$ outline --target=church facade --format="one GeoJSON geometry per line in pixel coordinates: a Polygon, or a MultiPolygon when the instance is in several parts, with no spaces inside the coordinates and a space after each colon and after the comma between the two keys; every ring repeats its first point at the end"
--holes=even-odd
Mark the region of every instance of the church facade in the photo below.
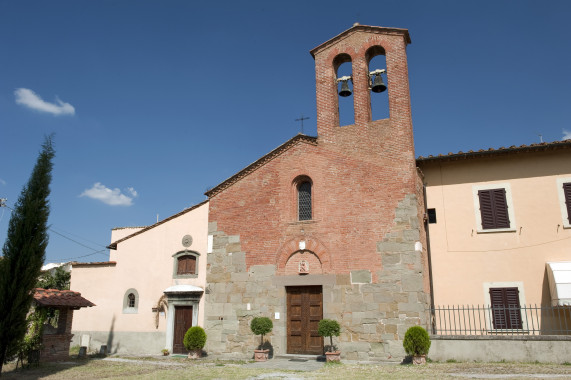
{"type": "Polygon", "coordinates": [[[402,337],[409,326],[426,324],[426,311],[429,306],[428,266],[423,221],[424,210],[422,182],[417,172],[414,153],[406,53],[406,47],[410,40],[407,30],[357,25],[310,51],[315,59],[318,137],[298,135],[208,192],[209,202],[209,233],[212,237],[213,248],[207,259],[205,329],[209,332],[208,349],[211,353],[243,356],[256,348],[257,340],[248,327],[254,316],[267,316],[273,320],[274,330],[269,338],[274,353],[319,354],[323,353],[323,339],[317,335],[317,323],[323,318],[335,319],[343,326],[337,345],[347,359],[387,358],[402,353],[402,337]],[[390,118],[372,121],[370,89],[372,81],[370,62],[376,55],[385,55],[390,118]],[[351,61],[354,98],[355,124],[341,127],[339,123],[338,88],[338,66],[351,61]]]}

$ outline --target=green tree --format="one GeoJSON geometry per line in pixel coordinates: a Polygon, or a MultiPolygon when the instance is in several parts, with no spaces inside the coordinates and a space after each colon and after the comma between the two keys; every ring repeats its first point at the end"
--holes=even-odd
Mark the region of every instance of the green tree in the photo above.
{"type": "Polygon", "coordinates": [[[62,267],[57,267],[52,271],[48,271],[42,272],[37,282],[35,287],[40,288],[48,289],[69,290],[70,283],[71,273],[67,271],[62,267]]]}
{"type": "Polygon", "coordinates": [[[0,262],[0,375],[4,362],[10,357],[14,355],[27,330],[27,323],[26,316],[30,308],[33,298],[33,290],[40,275],[45,256],[45,252],[48,242],[47,223],[50,209],[48,199],[50,192],[51,173],[53,165],[52,161],[55,154],[51,136],[46,138],[28,182],[23,188],[19,198],[14,207],[9,224],[6,240],[2,250],[3,257],[0,262]]]}

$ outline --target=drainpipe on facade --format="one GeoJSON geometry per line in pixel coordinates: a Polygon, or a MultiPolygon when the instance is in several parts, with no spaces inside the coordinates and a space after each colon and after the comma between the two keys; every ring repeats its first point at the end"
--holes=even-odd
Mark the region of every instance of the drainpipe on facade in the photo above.
{"type": "Polygon", "coordinates": [[[432,271],[430,242],[429,229],[429,223],[427,215],[427,202],[426,189],[426,185],[423,181],[423,189],[424,211],[424,224],[426,236],[427,251],[427,255],[429,275],[430,297],[430,305],[431,309],[430,311],[431,323],[430,321],[431,329],[431,333],[436,335],[435,314],[434,293],[433,282],[433,278],[432,271]]]}

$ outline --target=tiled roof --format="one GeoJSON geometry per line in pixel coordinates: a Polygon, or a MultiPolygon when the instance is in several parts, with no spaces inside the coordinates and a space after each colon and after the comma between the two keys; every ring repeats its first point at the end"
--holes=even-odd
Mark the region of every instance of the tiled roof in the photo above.
{"type": "Polygon", "coordinates": [[[81,296],[81,293],[68,290],[47,289],[35,288],[34,299],[37,304],[41,306],[54,307],[68,307],[72,308],[91,307],[96,305],[81,296]]]}
{"type": "Polygon", "coordinates": [[[211,198],[246,176],[280,155],[292,147],[301,142],[313,145],[317,145],[317,138],[299,133],[298,134],[273,150],[224,181],[206,192],[204,193],[207,197],[211,198]]]}
{"type": "Polygon", "coordinates": [[[483,149],[476,151],[471,150],[466,152],[460,151],[456,153],[449,152],[448,154],[440,154],[436,156],[430,155],[427,157],[419,156],[417,159],[417,163],[427,162],[440,160],[445,161],[490,156],[501,154],[542,151],[571,148],[571,139],[566,139],[568,140],[541,143],[526,145],[495,148],[483,149]]]}
{"type": "Polygon", "coordinates": [[[117,262],[113,261],[107,261],[105,262],[71,262],[72,267],[79,267],[98,266],[115,266],[117,262]]]}

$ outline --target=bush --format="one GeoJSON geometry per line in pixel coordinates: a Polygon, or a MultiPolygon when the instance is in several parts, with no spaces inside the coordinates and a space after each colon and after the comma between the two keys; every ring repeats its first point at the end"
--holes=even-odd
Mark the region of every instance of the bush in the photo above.
{"type": "Polygon", "coordinates": [[[196,350],[200,350],[204,347],[206,342],[207,336],[203,328],[199,326],[194,326],[189,328],[184,337],[183,343],[187,350],[191,351],[196,350]]]}
{"type": "Polygon", "coordinates": [[[260,348],[263,344],[263,339],[264,335],[272,331],[273,327],[272,321],[267,317],[255,317],[251,322],[250,328],[252,332],[256,335],[261,335],[261,341],[260,348]]]}
{"type": "Polygon", "coordinates": [[[403,342],[403,346],[407,354],[415,356],[424,355],[428,354],[431,343],[430,338],[426,330],[420,326],[413,326],[408,329],[405,334],[403,342]]]}
{"type": "Polygon", "coordinates": [[[318,327],[318,334],[323,337],[330,337],[330,350],[331,352],[335,351],[332,340],[332,336],[336,336],[336,337],[340,335],[340,326],[338,322],[334,320],[328,319],[324,319],[319,322],[318,327]]]}

